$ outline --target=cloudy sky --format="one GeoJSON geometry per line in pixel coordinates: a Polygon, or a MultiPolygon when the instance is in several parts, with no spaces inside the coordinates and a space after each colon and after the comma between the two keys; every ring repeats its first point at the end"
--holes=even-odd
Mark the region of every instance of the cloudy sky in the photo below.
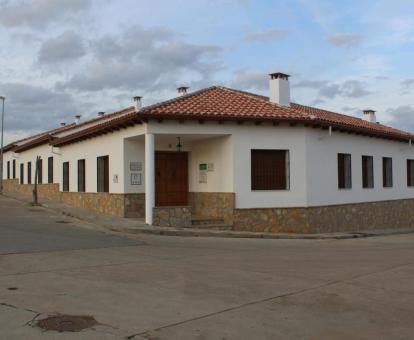
{"type": "Polygon", "coordinates": [[[94,117],[99,110],[108,112],[131,105],[131,96],[141,95],[145,105],[174,96],[177,85],[188,85],[193,90],[216,84],[259,93],[267,94],[268,84],[267,73],[280,71],[291,74],[292,96],[294,101],[358,116],[363,108],[376,109],[381,122],[414,131],[414,2],[410,0],[353,0],[347,1],[325,0],[108,0],[0,0],[0,95],[6,95],[6,142],[37,131],[55,127],[61,122],[70,122],[77,113],[84,118],[94,117]]]}

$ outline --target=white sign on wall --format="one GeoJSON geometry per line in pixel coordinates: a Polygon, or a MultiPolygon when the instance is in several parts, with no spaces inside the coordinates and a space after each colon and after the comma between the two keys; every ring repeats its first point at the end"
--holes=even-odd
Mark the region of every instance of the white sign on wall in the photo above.
{"type": "Polygon", "coordinates": [[[142,177],[141,173],[132,173],[131,176],[131,185],[141,185],[142,183],[142,177]]]}
{"type": "Polygon", "coordinates": [[[131,161],[130,164],[130,171],[142,171],[142,162],[136,161],[131,161]]]}

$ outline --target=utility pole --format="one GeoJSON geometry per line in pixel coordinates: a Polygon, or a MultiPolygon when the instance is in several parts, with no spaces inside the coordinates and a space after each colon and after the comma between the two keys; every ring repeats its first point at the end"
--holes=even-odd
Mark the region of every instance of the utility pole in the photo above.
{"type": "Polygon", "coordinates": [[[4,115],[5,99],[7,99],[3,96],[0,96],[0,100],[2,101],[2,105],[1,130],[1,137],[0,156],[1,165],[0,168],[0,194],[4,193],[3,192],[3,171],[4,165],[3,154],[4,142],[3,144],[4,136],[4,115]]]}

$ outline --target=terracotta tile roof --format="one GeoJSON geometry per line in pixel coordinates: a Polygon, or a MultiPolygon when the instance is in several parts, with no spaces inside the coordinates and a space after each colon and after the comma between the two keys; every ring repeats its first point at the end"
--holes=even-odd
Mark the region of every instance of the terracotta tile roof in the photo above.
{"type": "Polygon", "coordinates": [[[18,151],[29,148],[48,141],[51,145],[60,146],[100,135],[126,127],[138,124],[149,119],[235,120],[240,121],[244,120],[300,123],[310,126],[326,128],[330,126],[336,130],[344,131],[404,141],[414,140],[414,135],[382,124],[373,123],[351,116],[293,103],[288,107],[284,107],[271,103],[267,97],[247,92],[217,86],[213,86],[183,96],[145,107],[138,112],[132,107],[74,125],[49,131],[24,140],[19,142],[18,151]]]}
{"type": "Polygon", "coordinates": [[[60,146],[78,141],[84,139],[94,137],[126,127],[142,123],[136,113],[134,107],[129,107],[127,108],[90,121],[85,122],[82,126],[78,125],[71,129],[70,130],[55,134],[50,142],[51,145],[60,146]]]}
{"type": "Polygon", "coordinates": [[[74,124],[69,124],[64,126],[36,134],[20,140],[11,143],[4,148],[4,151],[8,151],[12,150],[15,152],[19,152],[24,151],[39,145],[46,143],[53,134],[62,131],[72,128],[76,124],[72,123],[74,124]]]}
{"type": "Polygon", "coordinates": [[[194,92],[184,96],[144,108],[138,113],[142,118],[187,119],[211,119],[258,120],[284,121],[299,122],[314,126],[319,125],[324,127],[331,126],[335,129],[402,140],[414,139],[413,134],[380,124],[369,122],[359,118],[293,103],[288,108],[269,102],[269,98],[247,92],[214,86],[209,88],[194,92]]]}

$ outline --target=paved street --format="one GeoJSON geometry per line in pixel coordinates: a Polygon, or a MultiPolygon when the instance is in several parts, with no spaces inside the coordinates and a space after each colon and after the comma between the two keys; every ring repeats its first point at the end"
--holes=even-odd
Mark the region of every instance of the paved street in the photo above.
{"type": "Polygon", "coordinates": [[[184,339],[412,339],[414,332],[414,234],[347,240],[270,240],[248,239],[191,238],[151,236],[124,237],[113,234],[107,234],[88,225],[41,208],[34,208],[17,201],[0,197],[0,339],[184,339]],[[100,324],[92,329],[76,333],[41,332],[32,321],[57,313],[94,316],[100,324]]]}

